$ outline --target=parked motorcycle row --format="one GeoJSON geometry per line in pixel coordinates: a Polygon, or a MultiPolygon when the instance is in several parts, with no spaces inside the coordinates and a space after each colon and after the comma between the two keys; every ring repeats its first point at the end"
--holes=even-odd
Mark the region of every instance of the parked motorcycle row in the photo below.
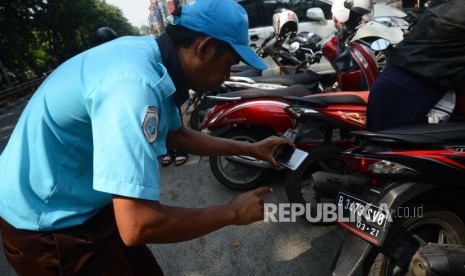
{"type": "MultiPolygon", "coordinates": [[[[370,133],[365,128],[368,92],[380,71],[375,54],[393,47],[381,37],[373,41],[352,40],[359,26],[347,24],[329,37],[322,39],[310,33],[297,33],[297,25],[283,23],[258,51],[261,56],[268,55],[283,69],[280,77],[256,77],[257,72],[245,70],[225,84],[219,90],[201,94],[190,103],[197,107],[191,117],[191,127],[220,137],[251,142],[255,142],[272,135],[293,135],[298,148],[310,153],[298,170],[286,172],[286,193],[290,203],[310,204],[310,212],[315,214],[318,203],[335,203],[339,214],[356,219],[336,221],[349,232],[343,243],[333,269],[333,275],[353,275],[360,268],[366,275],[465,275],[465,210],[460,204],[465,194],[465,125],[460,122],[414,126],[370,133]],[[323,55],[335,69],[335,85],[329,89],[322,89],[319,76],[308,67],[319,60],[323,55]]],[[[214,175],[223,185],[236,190],[246,190],[264,184],[274,171],[268,163],[246,156],[210,157],[210,166],[214,175]]],[[[311,223],[323,225],[328,223],[322,220],[311,223]]]]}
{"type": "MultiPolygon", "coordinates": [[[[379,72],[377,64],[372,50],[360,41],[350,41],[356,31],[355,27],[350,30],[344,29],[321,41],[321,51],[310,50],[305,61],[313,60],[315,54],[320,52],[335,68],[338,87],[342,92],[333,92],[323,93],[320,89],[309,89],[309,86],[317,88],[319,76],[312,71],[288,76],[284,75],[289,81],[298,76],[313,81],[304,85],[294,85],[287,88],[263,90],[255,89],[245,89],[224,93],[218,96],[209,96],[209,103],[214,105],[203,119],[202,125],[203,129],[213,135],[226,138],[255,142],[272,135],[282,135],[289,129],[298,130],[304,132],[313,132],[312,136],[298,135],[306,138],[296,141],[298,147],[308,151],[324,146],[333,155],[337,153],[331,143],[339,144],[338,151],[350,145],[348,133],[352,130],[364,128],[364,123],[367,95],[366,91],[370,88],[379,72]],[[300,119],[295,114],[294,109],[287,109],[298,99],[291,99],[292,96],[297,97],[311,98],[313,102],[304,104],[304,110],[314,108],[313,103],[317,101],[323,102],[316,107],[318,112],[328,115],[333,120],[320,122],[315,119],[308,119],[305,115],[300,119]],[[332,137],[334,131],[338,131],[338,137],[332,137]],[[350,95],[348,91],[355,92],[350,95]]],[[[272,173],[269,164],[246,156],[222,156],[210,158],[210,165],[213,173],[221,183],[231,188],[240,190],[249,189],[262,184],[272,173]]],[[[289,32],[297,32],[297,25],[293,24],[286,28],[284,23],[286,31],[283,36],[278,30],[269,41],[265,41],[264,46],[258,51],[268,54],[281,63],[287,64],[282,61],[283,53],[292,54],[283,49],[283,40],[290,37],[289,32]]],[[[315,42],[319,39],[310,39],[310,43],[301,45],[300,42],[290,40],[290,48],[295,47],[294,53],[298,53],[299,49],[316,49],[315,42]]],[[[294,201],[293,197],[289,196],[290,200],[294,201]]],[[[298,64],[303,62],[294,62],[298,64]]]]}

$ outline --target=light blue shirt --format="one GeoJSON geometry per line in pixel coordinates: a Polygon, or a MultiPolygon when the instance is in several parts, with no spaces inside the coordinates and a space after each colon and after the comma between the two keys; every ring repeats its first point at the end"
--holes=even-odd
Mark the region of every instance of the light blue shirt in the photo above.
{"type": "Polygon", "coordinates": [[[81,53],[62,64],[47,78],[33,96],[22,114],[4,151],[0,157],[0,216],[17,228],[32,230],[55,230],[81,224],[97,213],[101,208],[111,202],[113,194],[148,200],[158,200],[160,192],[160,178],[157,157],[166,153],[165,139],[168,131],[182,127],[180,115],[172,96],[176,88],[162,63],[159,49],[153,36],[138,37],[123,37],[81,53]]]}

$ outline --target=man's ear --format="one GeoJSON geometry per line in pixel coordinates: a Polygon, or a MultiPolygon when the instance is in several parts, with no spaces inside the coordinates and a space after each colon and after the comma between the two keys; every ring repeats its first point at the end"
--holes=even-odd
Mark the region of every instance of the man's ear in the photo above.
{"type": "Polygon", "coordinates": [[[205,37],[200,39],[196,45],[196,52],[198,56],[201,60],[203,60],[207,57],[211,55],[215,49],[214,47],[215,43],[214,39],[211,37],[205,37]]]}

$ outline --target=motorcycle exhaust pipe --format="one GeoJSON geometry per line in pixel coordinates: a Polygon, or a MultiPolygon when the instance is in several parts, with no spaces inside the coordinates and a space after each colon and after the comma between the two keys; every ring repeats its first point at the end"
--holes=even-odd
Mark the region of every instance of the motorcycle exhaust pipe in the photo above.
{"type": "Polygon", "coordinates": [[[233,162],[239,163],[256,167],[264,169],[271,169],[273,168],[270,163],[248,156],[241,156],[243,155],[237,156],[226,156],[226,160],[233,162]]]}
{"type": "Polygon", "coordinates": [[[362,176],[344,175],[319,171],[320,172],[315,172],[312,176],[316,189],[325,197],[335,197],[340,190],[345,190],[349,192],[355,192],[361,190],[365,186],[367,182],[367,176],[362,176]]]}

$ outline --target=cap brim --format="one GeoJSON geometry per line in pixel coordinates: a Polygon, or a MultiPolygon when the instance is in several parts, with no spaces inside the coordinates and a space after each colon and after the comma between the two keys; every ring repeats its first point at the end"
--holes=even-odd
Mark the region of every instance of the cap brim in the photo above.
{"type": "Polygon", "coordinates": [[[263,70],[267,69],[267,65],[262,61],[262,59],[257,56],[257,55],[249,46],[239,45],[230,44],[231,46],[236,52],[240,57],[243,62],[259,70],[263,70]]]}

